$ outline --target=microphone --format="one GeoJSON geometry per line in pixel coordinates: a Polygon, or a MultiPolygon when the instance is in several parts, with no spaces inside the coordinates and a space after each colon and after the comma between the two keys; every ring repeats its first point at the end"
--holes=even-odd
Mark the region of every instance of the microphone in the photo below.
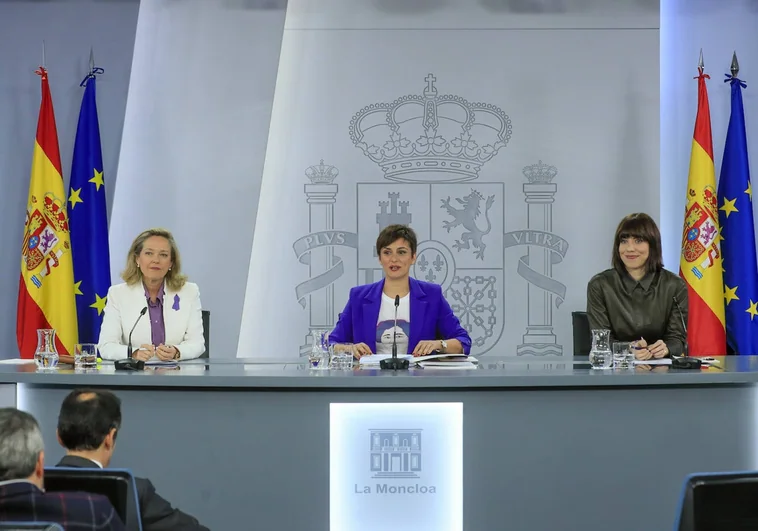
{"type": "Polygon", "coordinates": [[[397,294],[394,303],[394,317],[393,336],[392,355],[392,359],[397,358],[397,339],[396,335],[397,327],[397,316],[400,298],[397,294]]]}
{"type": "Polygon", "coordinates": [[[684,355],[677,358],[672,354],[670,356],[672,363],[672,368],[679,369],[700,369],[703,361],[698,358],[690,357],[688,355],[688,343],[687,339],[688,333],[687,325],[683,316],[683,312],[677,298],[674,294],[673,300],[681,322],[685,334],[684,349],[684,355]]]}
{"type": "Polygon", "coordinates": [[[131,329],[128,337],[127,354],[127,358],[132,358],[132,336],[133,332],[141,318],[144,316],[148,309],[146,305],[141,311],[139,315],[131,329]]]}
{"type": "Polygon", "coordinates": [[[397,315],[400,302],[400,296],[396,295],[394,303],[395,311],[393,333],[392,356],[390,359],[380,360],[380,369],[397,370],[407,370],[409,367],[409,360],[405,359],[398,359],[397,356],[397,315]]]}
{"type": "Polygon", "coordinates": [[[132,358],[133,349],[132,348],[132,334],[138,323],[148,310],[146,305],[141,311],[130,331],[128,338],[127,351],[127,358],[122,360],[117,360],[115,363],[115,370],[144,370],[144,361],[140,360],[136,360],[132,358]]]}

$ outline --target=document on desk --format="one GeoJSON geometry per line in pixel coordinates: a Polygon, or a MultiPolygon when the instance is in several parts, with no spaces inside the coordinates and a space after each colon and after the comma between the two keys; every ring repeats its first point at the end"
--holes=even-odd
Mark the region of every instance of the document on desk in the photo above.
{"type": "Polygon", "coordinates": [[[477,369],[478,365],[470,361],[423,361],[418,363],[418,366],[425,369],[444,370],[466,370],[477,369]]]}
{"type": "Polygon", "coordinates": [[[634,360],[635,365],[671,365],[671,358],[662,358],[660,359],[636,360],[634,360]]]}
{"type": "Polygon", "coordinates": [[[166,367],[174,367],[178,366],[178,361],[164,361],[156,359],[157,360],[149,360],[145,362],[145,366],[166,367]]]}

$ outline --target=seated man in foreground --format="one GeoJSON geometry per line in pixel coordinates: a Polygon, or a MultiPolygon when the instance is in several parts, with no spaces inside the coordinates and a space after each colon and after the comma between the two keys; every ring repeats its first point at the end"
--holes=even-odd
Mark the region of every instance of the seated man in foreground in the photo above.
{"type": "Polygon", "coordinates": [[[124,527],[115,510],[105,496],[75,492],[44,492],[44,444],[38,424],[32,415],[13,408],[1,408],[0,413],[0,521],[53,522],[61,524],[66,531],[90,531],[99,530],[122,531],[124,527]]]}
{"type": "MultiPolygon", "coordinates": [[[[57,432],[58,442],[66,449],[66,454],[56,466],[87,468],[104,468],[109,466],[115,448],[116,438],[120,428],[122,418],[119,398],[109,391],[97,389],[82,389],[72,391],[64,400],[59,414],[57,432]]],[[[143,531],[165,531],[179,529],[186,531],[208,531],[207,527],[201,526],[195,518],[172,507],[170,503],[157,494],[151,480],[136,477],[136,481],[143,531]]]]}

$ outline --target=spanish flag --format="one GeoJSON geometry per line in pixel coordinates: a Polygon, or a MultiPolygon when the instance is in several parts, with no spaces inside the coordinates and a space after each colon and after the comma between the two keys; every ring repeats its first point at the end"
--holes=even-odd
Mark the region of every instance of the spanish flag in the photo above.
{"type": "Polygon", "coordinates": [[[688,341],[690,355],[726,355],[725,316],[718,206],[713,157],[712,137],[708,96],[705,81],[709,76],[704,74],[702,66],[698,70],[698,104],[690,162],[680,264],[680,276],[688,283],[689,312],[688,341]]]}
{"type": "Polygon", "coordinates": [[[72,354],[77,338],[77,325],[70,237],[55,118],[46,69],[41,67],[36,73],[41,76],[41,87],[42,97],[34,148],[22,250],[17,316],[17,343],[22,358],[32,358],[37,346],[37,329],[52,328],[56,330],[56,344],[59,355],[72,354]]]}

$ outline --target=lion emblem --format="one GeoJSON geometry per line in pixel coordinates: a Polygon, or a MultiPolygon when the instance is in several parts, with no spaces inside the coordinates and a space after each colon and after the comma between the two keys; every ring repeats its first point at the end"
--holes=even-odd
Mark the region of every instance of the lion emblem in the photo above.
{"type": "Polygon", "coordinates": [[[484,216],[486,224],[486,230],[480,230],[476,222],[481,213],[480,203],[485,200],[482,194],[473,189],[471,193],[462,198],[456,198],[456,201],[463,207],[459,209],[452,206],[450,197],[442,200],[441,208],[445,208],[448,214],[453,217],[453,221],[443,221],[443,227],[449,232],[460,224],[466,229],[461,235],[460,240],[456,240],[453,246],[456,250],[469,249],[473,247],[475,256],[483,261],[486,245],[482,240],[491,230],[491,223],[488,213],[494,202],[495,196],[491,195],[486,199],[484,216]]]}

